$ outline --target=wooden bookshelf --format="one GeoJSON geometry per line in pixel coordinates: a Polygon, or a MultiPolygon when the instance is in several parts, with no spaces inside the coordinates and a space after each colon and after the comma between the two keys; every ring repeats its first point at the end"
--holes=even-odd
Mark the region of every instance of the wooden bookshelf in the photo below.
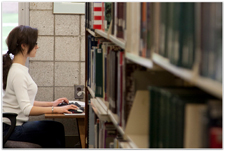
{"type": "MultiPolygon", "coordinates": [[[[202,32],[197,31],[202,22],[201,17],[197,23],[197,19],[193,20],[195,13],[200,16],[199,12],[196,11],[200,4],[178,4],[180,5],[161,3],[156,3],[152,4],[151,3],[130,3],[126,5],[126,18],[118,15],[113,17],[121,17],[121,23],[116,24],[111,20],[110,26],[103,26],[108,28],[107,32],[98,29],[92,30],[86,29],[86,33],[90,34],[95,37],[102,37],[100,41],[92,37],[91,41],[95,52],[86,50],[86,59],[88,53],[91,57],[91,61],[100,59],[93,58],[101,53],[103,61],[98,63],[102,69],[103,77],[107,77],[105,81],[96,82],[100,89],[99,95],[104,94],[104,82],[111,84],[111,88],[106,88],[108,94],[105,96],[111,101],[109,109],[109,103],[102,98],[96,96],[90,87],[86,87],[92,96],[91,105],[95,113],[100,119],[112,122],[118,132],[122,135],[125,142],[121,142],[122,148],[130,149],[147,148],[156,146],[156,148],[165,148],[170,145],[178,146],[180,145],[185,148],[185,137],[177,134],[173,136],[174,128],[180,129],[179,134],[185,135],[182,125],[187,127],[190,123],[194,125],[197,121],[190,120],[188,124],[183,115],[187,115],[186,106],[192,99],[197,102],[192,104],[200,104],[203,99],[207,101],[212,98],[216,101],[222,101],[222,83],[212,79],[201,76],[199,72],[211,77],[216,78],[221,81],[220,70],[216,70],[215,75],[212,74],[214,70],[195,64],[193,70],[189,70],[191,69],[196,60],[203,64],[212,58],[209,54],[211,50],[206,50],[202,49],[201,55],[197,56],[198,42],[205,39],[198,34],[202,32]],[[124,107],[123,109],[127,109],[127,112],[122,112],[126,127],[119,126],[120,120],[118,115],[114,114],[116,105],[124,107]],[[156,83],[147,84],[150,75],[133,71],[137,69],[144,72],[150,72],[159,74],[154,81],[156,83]],[[140,85],[146,81],[146,84],[150,88],[142,88],[138,89],[137,79],[146,76],[140,85]],[[100,43],[109,41],[121,48],[116,49],[112,46],[108,47],[104,44],[100,43]],[[181,14],[184,21],[191,20],[188,25],[183,26],[180,22],[181,14]],[[179,14],[175,13],[173,8],[185,9],[179,14]],[[194,13],[186,14],[187,8],[194,8],[194,13]],[[154,135],[160,135],[154,143],[150,141],[154,135]],[[195,93],[195,88],[189,86],[199,87],[202,90],[196,89],[197,93],[203,93],[200,95],[195,93]],[[121,102],[121,96],[127,101],[117,104],[116,100],[121,102]],[[180,101],[186,101],[189,102],[182,107],[180,101]],[[121,91],[126,95],[116,95],[121,91]],[[163,77],[158,81],[155,80],[162,75],[163,77]],[[190,31],[191,28],[196,28],[196,31],[190,31]],[[165,124],[166,129],[159,127],[165,124]],[[182,35],[174,38],[177,33],[182,35]],[[149,59],[141,56],[151,56],[149,59]],[[174,115],[178,116],[179,113],[179,117],[175,120],[174,115]],[[168,78],[170,76],[175,80],[173,81],[168,78]],[[111,73],[111,69],[118,70],[111,73]],[[117,38],[116,36],[125,38],[123,39],[117,38]],[[102,51],[96,52],[102,47],[102,51]],[[117,65],[113,64],[117,59],[117,65]],[[155,70],[163,70],[161,73],[155,70]],[[177,26],[173,25],[176,20],[177,26]],[[152,105],[157,109],[153,110],[152,105]],[[167,79],[167,81],[162,81],[162,79],[167,79]],[[175,121],[172,125],[170,121],[175,121]],[[181,29],[179,26],[186,27],[181,29]],[[112,28],[115,33],[112,34],[112,28]],[[130,61],[135,64],[129,64],[130,61]],[[176,62],[179,66],[174,65],[176,62]],[[172,130],[168,129],[173,126],[172,130]],[[146,15],[142,14],[146,11],[146,15]],[[119,78],[115,78],[116,74],[119,78]],[[121,74],[124,78],[120,78],[121,74]],[[204,97],[201,101],[200,97],[204,97]],[[206,54],[202,55],[205,51],[206,54]],[[128,86],[132,89],[129,90],[128,86]],[[173,27],[171,31],[170,27],[173,27]],[[174,64],[169,62],[175,62],[174,64]]],[[[220,60],[212,65],[212,67],[220,67],[220,60]]],[[[216,50],[215,56],[220,54],[220,45],[216,50]]],[[[90,72],[96,71],[95,63],[90,72]]],[[[209,108],[208,102],[203,105],[209,108]]],[[[92,24],[86,26],[93,28],[92,24]]],[[[112,7],[118,7],[117,3],[112,7]]],[[[86,34],[86,45],[88,43],[86,34]]],[[[206,113],[201,110],[201,114],[206,113]]],[[[220,30],[218,26],[216,30],[220,30]]]]}
{"type": "Polygon", "coordinates": [[[97,37],[101,37],[95,33],[95,32],[91,30],[86,28],[86,29],[92,36],[97,37]]]}
{"type": "Polygon", "coordinates": [[[182,68],[176,66],[171,64],[168,59],[161,56],[159,54],[153,53],[153,62],[160,66],[166,70],[183,79],[190,82],[199,87],[203,89],[209,93],[221,99],[222,97],[222,83],[217,82],[217,81],[207,78],[202,77],[198,75],[194,71],[182,68]]]}
{"type": "Polygon", "coordinates": [[[122,48],[123,49],[125,49],[125,41],[122,39],[116,37],[105,32],[101,30],[97,30],[96,28],[95,32],[94,32],[89,29],[86,30],[93,36],[96,37],[104,37],[104,38],[109,40],[115,44],[116,45],[122,48]]]}
{"type": "Polygon", "coordinates": [[[99,36],[106,38],[104,39],[109,39],[108,34],[105,32],[101,30],[97,30],[96,28],[95,33],[99,35],[101,35],[99,36]]]}
{"type": "Polygon", "coordinates": [[[125,49],[125,41],[122,39],[114,37],[116,36],[110,35],[109,36],[109,40],[113,42],[115,44],[123,49],[125,49]]]}
{"type": "Polygon", "coordinates": [[[93,99],[94,97],[95,99],[95,94],[91,88],[87,86],[87,88],[93,99]]]}
{"type": "MultiPolygon", "coordinates": [[[[125,52],[125,57],[129,60],[147,68],[151,69],[154,68],[153,62],[154,63],[160,66],[166,70],[183,79],[186,80],[203,89],[209,93],[221,99],[222,97],[222,83],[216,81],[208,78],[202,77],[198,75],[193,71],[179,67],[176,66],[170,63],[168,59],[163,57],[156,53],[153,53],[152,60],[147,58],[145,58],[129,52],[125,52]]],[[[108,36],[106,32],[99,30],[95,30],[95,32],[91,31],[92,30],[87,29],[88,32],[94,36],[97,36],[97,34],[111,41],[116,45],[124,49],[125,49],[125,44],[124,40],[119,39],[112,35],[108,36]]]]}
{"type": "Polygon", "coordinates": [[[118,122],[119,120],[117,115],[113,113],[109,110],[108,109],[108,113],[110,118],[114,125],[117,129],[120,134],[123,135],[124,135],[124,131],[122,127],[118,125],[118,122]]]}
{"type": "Polygon", "coordinates": [[[109,117],[107,113],[107,110],[103,110],[105,109],[100,105],[102,104],[98,102],[100,101],[96,99],[91,99],[91,104],[93,109],[95,113],[99,118],[100,119],[106,121],[110,121],[109,117]]]}
{"type": "Polygon", "coordinates": [[[101,106],[105,111],[107,111],[109,106],[109,103],[102,98],[98,97],[96,97],[96,98],[101,106]]]}
{"type": "Polygon", "coordinates": [[[150,59],[144,58],[140,56],[138,56],[134,54],[127,52],[126,51],[125,57],[129,60],[136,63],[137,64],[138,64],[147,68],[151,68],[149,69],[153,68],[153,63],[150,59]]]}

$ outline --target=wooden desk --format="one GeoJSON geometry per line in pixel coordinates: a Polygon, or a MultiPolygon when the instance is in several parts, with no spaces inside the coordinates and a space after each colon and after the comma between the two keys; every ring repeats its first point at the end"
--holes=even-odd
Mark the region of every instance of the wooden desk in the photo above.
{"type": "Polygon", "coordinates": [[[85,126],[84,122],[85,114],[80,115],[80,114],[71,115],[57,114],[45,114],[45,118],[75,118],[77,119],[78,129],[79,134],[82,148],[85,148],[85,126]]]}

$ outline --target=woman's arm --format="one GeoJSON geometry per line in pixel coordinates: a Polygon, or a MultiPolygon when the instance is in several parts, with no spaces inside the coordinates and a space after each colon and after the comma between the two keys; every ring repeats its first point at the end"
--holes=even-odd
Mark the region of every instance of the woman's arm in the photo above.
{"type": "Polygon", "coordinates": [[[67,98],[60,98],[58,99],[53,102],[39,101],[34,101],[33,107],[34,106],[39,107],[52,107],[52,106],[56,107],[59,103],[66,102],[68,105],[69,101],[67,98]]]}
{"type": "Polygon", "coordinates": [[[49,102],[39,101],[34,101],[34,102],[33,106],[40,107],[49,107],[53,106],[53,102],[49,102]]]}
{"type": "Polygon", "coordinates": [[[34,106],[32,107],[29,115],[32,116],[40,115],[45,114],[60,113],[73,113],[67,110],[72,109],[77,109],[77,106],[73,105],[65,105],[67,106],[57,107],[52,106],[54,107],[44,107],[34,106]]]}

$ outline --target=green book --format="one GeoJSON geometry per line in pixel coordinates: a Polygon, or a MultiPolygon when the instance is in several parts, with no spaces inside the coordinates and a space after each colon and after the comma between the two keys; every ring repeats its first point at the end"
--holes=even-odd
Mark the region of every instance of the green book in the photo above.
{"type": "Polygon", "coordinates": [[[166,40],[167,38],[166,43],[166,48],[165,48],[167,51],[167,56],[170,61],[172,60],[173,55],[172,50],[173,52],[173,34],[174,36],[173,24],[175,23],[173,19],[174,17],[173,12],[178,10],[173,10],[175,9],[174,6],[176,4],[172,3],[168,3],[167,8],[168,6],[167,11],[167,24],[166,33],[167,37],[166,40]]]}
{"type": "Polygon", "coordinates": [[[148,98],[150,98],[149,119],[150,117],[149,122],[149,148],[158,148],[159,131],[158,126],[159,126],[158,122],[159,124],[159,116],[158,111],[159,101],[158,101],[160,97],[160,94],[155,87],[149,87],[150,97],[148,98]]]}
{"type": "Polygon", "coordinates": [[[180,47],[179,42],[180,44],[180,38],[181,34],[179,30],[180,30],[180,26],[182,26],[181,21],[180,23],[181,9],[181,3],[174,3],[174,5],[173,9],[177,11],[173,11],[172,26],[173,35],[172,36],[172,47],[171,49],[173,50],[169,50],[171,53],[170,62],[175,65],[179,64],[178,63],[179,57],[180,50],[179,52],[180,47]]]}
{"type": "Polygon", "coordinates": [[[181,23],[180,30],[181,37],[180,42],[180,53],[178,66],[184,67],[185,68],[192,69],[193,63],[194,65],[195,49],[195,31],[194,12],[194,3],[182,3],[181,14],[180,25],[181,23]]]}
{"type": "Polygon", "coordinates": [[[105,17],[105,24],[104,22],[105,28],[104,26],[106,32],[107,31],[108,31],[110,24],[110,23],[112,19],[112,11],[111,10],[112,6],[112,2],[106,2],[104,3],[105,7],[105,15],[104,13],[105,17]]]}
{"type": "Polygon", "coordinates": [[[98,97],[103,97],[103,74],[102,57],[103,53],[102,55],[102,49],[97,48],[96,50],[95,48],[95,56],[96,64],[95,79],[96,84],[95,91],[95,96],[98,97]]]}

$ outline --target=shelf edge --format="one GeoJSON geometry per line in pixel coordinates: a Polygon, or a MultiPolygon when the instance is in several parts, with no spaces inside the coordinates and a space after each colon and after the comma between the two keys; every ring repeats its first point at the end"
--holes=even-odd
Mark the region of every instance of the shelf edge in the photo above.
{"type": "Polygon", "coordinates": [[[196,74],[192,71],[184,68],[178,67],[170,63],[168,59],[161,56],[159,54],[153,53],[153,62],[160,66],[166,70],[174,74],[179,77],[192,83],[198,87],[217,97],[221,99],[222,97],[222,83],[220,83],[211,79],[199,76],[200,75],[196,76],[196,74]]]}
{"type": "Polygon", "coordinates": [[[148,68],[153,68],[153,61],[149,59],[141,57],[142,56],[138,56],[134,54],[127,52],[125,53],[125,57],[131,61],[132,61],[138,64],[148,68]]]}
{"type": "Polygon", "coordinates": [[[93,98],[95,98],[95,94],[92,89],[88,86],[87,85],[88,90],[93,98]]]}

